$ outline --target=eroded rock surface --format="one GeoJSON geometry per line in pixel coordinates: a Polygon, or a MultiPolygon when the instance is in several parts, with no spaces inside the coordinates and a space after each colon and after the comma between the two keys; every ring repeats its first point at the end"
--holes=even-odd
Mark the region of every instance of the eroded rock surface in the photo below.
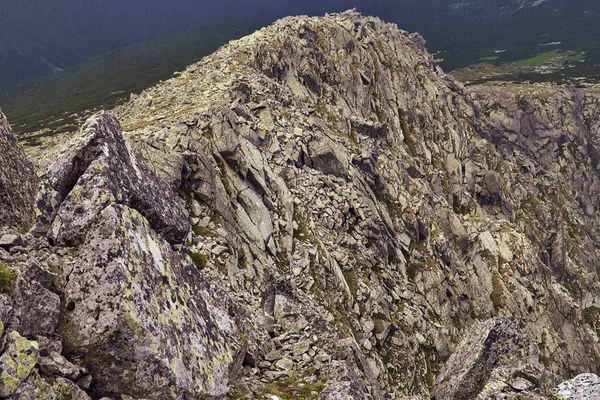
{"type": "Polygon", "coordinates": [[[435,398],[545,398],[560,380],[599,370],[600,301],[596,267],[599,246],[597,230],[599,96],[595,88],[580,90],[544,85],[486,85],[466,88],[436,67],[421,37],[352,11],[318,18],[289,17],[229,45],[115,109],[116,118],[104,113],[89,120],[46,173],[37,196],[36,225],[27,235],[12,230],[0,235],[0,259],[11,282],[0,296],[0,316],[5,338],[16,332],[40,349],[33,368],[19,375],[9,392],[14,397],[65,390],[74,398],[210,398],[404,399],[435,398]]]}
{"type": "Polygon", "coordinates": [[[432,399],[443,400],[506,398],[545,398],[551,395],[549,389],[553,387],[555,377],[543,369],[539,362],[537,345],[521,332],[515,320],[503,318],[495,318],[477,325],[461,343],[446,363],[433,388],[432,399]]]}
{"type": "Polygon", "coordinates": [[[600,397],[600,377],[594,374],[581,374],[574,378],[566,381],[560,384],[557,389],[556,394],[559,398],[567,400],[586,399],[594,399],[600,397]]]}
{"type": "Polygon", "coordinates": [[[12,132],[4,114],[0,110],[0,166],[0,205],[0,227],[11,227],[26,230],[34,220],[33,202],[37,188],[38,180],[32,164],[25,156],[22,147],[18,144],[17,139],[12,132]]]}

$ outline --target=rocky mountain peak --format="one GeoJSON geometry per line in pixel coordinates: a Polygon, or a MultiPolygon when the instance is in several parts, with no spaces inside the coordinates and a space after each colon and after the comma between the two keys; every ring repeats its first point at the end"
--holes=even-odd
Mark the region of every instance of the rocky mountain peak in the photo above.
{"type": "MultiPolygon", "coordinates": [[[[0,359],[1,396],[32,399],[37,393],[69,392],[76,399],[108,397],[141,399],[230,398],[381,399],[404,398],[548,398],[553,392],[575,394],[595,378],[589,374],[558,384],[581,373],[596,373],[598,363],[597,208],[598,93],[546,85],[486,85],[466,88],[435,66],[421,37],[352,11],[318,18],[290,17],[226,46],[112,111],[95,115],[75,135],[42,177],[37,196],[36,222],[30,232],[2,245],[0,271],[10,278],[0,297],[4,349],[0,359]]],[[[46,149],[39,165],[55,151],[46,149]]]]}

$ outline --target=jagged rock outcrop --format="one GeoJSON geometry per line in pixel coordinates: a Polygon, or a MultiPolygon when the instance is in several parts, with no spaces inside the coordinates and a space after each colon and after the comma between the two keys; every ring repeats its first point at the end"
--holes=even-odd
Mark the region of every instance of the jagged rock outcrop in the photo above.
{"type": "Polygon", "coordinates": [[[26,159],[22,147],[18,144],[16,136],[12,132],[4,114],[0,110],[0,166],[0,205],[0,227],[10,227],[25,230],[30,226],[34,218],[32,200],[35,196],[38,181],[32,164],[26,159]]]}
{"type": "Polygon", "coordinates": [[[90,120],[82,127],[82,134],[69,142],[66,149],[49,169],[38,193],[36,213],[39,215],[35,229],[44,231],[52,221],[49,237],[54,242],[71,246],[81,244],[89,226],[95,223],[101,211],[114,202],[137,210],[148,220],[154,230],[159,233],[170,243],[180,243],[187,235],[190,229],[186,212],[169,193],[169,188],[160,180],[151,178],[146,166],[138,161],[121,137],[121,128],[115,118],[107,114],[90,120]]]}
{"type": "Polygon", "coordinates": [[[537,345],[521,333],[517,323],[513,320],[502,318],[495,318],[477,325],[461,343],[446,363],[433,388],[432,399],[441,400],[504,398],[525,398],[540,399],[550,397],[556,378],[544,370],[539,363],[537,345]]]}
{"type": "Polygon", "coordinates": [[[221,398],[228,392],[228,382],[239,374],[243,355],[238,331],[228,313],[227,296],[220,292],[217,298],[211,283],[204,279],[189,255],[180,248],[190,229],[187,213],[169,187],[148,170],[144,161],[137,158],[123,140],[118,122],[108,114],[100,114],[88,120],[80,135],[70,142],[41,184],[37,202],[38,221],[32,232],[40,235],[37,239],[31,234],[21,238],[25,245],[42,246],[44,250],[21,255],[17,248],[15,259],[21,275],[12,298],[12,310],[7,317],[7,329],[13,329],[14,345],[9,341],[3,356],[7,359],[3,379],[8,396],[33,396],[37,392],[64,390],[76,397],[76,389],[62,388],[58,379],[79,384],[79,380],[88,375],[87,388],[94,397],[128,395],[137,398],[159,399],[174,398],[221,398]],[[39,340],[56,342],[38,351],[39,340]],[[67,360],[76,360],[77,367],[67,360]]]}
{"type": "MultiPolygon", "coordinates": [[[[582,213],[589,194],[547,168],[546,182],[559,188],[564,204],[565,241],[561,234],[551,196],[541,197],[528,172],[537,162],[533,153],[511,158],[526,140],[541,147],[546,124],[531,124],[532,136],[515,128],[517,138],[488,111],[485,90],[467,89],[435,67],[420,37],[351,12],[318,18],[288,18],[227,46],[170,80],[140,94],[117,110],[133,147],[166,180],[189,195],[196,211],[191,220],[194,232],[192,248],[207,255],[207,268],[219,279],[229,280],[233,292],[260,320],[272,321],[272,276],[289,281],[291,293],[310,300],[320,315],[329,315],[336,328],[331,332],[308,321],[307,333],[320,337],[330,336],[346,350],[331,352],[327,338],[316,345],[334,360],[348,364],[340,355],[358,348],[364,361],[356,363],[357,379],[368,383],[367,396],[428,396],[433,381],[465,332],[479,320],[513,314],[539,348],[541,362],[551,372],[566,377],[577,372],[596,371],[597,337],[586,325],[582,308],[593,311],[598,293],[589,264],[598,247],[593,236],[578,228],[595,213],[582,213]],[[589,272],[565,280],[548,259],[582,267],[589,272]],[[539,216],[552,229],[547,233],[526,222],[539,216]]],[[[262,381],[277,381],[280,372],[318,378],[327,374],[327,386],[335,387],[340,373],[316,365],[320,373],[308,372],[299,358],[284,368],[274,360],[259,362],[245,375],[259,393],[262,381]]],[[[578,120],[593,108],[574,107],[562,113],[564,121],[578,120]]],[[[599,176],[585,164],[585,177],[596,183],[599,176]]],[[[263,329],[276,337],[286,337],[285,329],[271,333],[268,322],[263,329]]],[[[576,150],[587,158],[591,146],[581,145],[576,150]]],[[[563,168],[580,169],[576,163],[565,159],[563,168]]],[[[274,342],[276,348],[286,349],[285,344],[274,342]]],[[[595,94],[585,94],[591,105],[595,94]]],[[[510,113],[508,121],[520,118],[510,113]]],[[[512,98],[497,96],[507,103],[512,98]]]]}
{"type": "Polygon", "coordinates": [[[0,297],[0,314],[8,335],[22,334],[40,354],[30,371],[19,375],[10,395],[39,392],[46,385],[65,385],[72,396],[155,398],[274,398],[358,399],[511,397],[526,393],[542,399],[556,380],[598,370],[600,315],[596,263],[598,253],[596,195],[600,183],[596,163],[598,123],[596,93],[546,86],[464,87],[435,66],[421,37],[352,11],[318,18],[291,17],[226,46],[188,69],[132,98],[114,111],[119,122],[108,114],[97,115],[86,123],[42,180],[37,199],[36,224],[27,235],[16,235],[0,254],[18,273],[14,291],[0,297]],[[22,307],[43,295],[48,309],[22,307]]]}

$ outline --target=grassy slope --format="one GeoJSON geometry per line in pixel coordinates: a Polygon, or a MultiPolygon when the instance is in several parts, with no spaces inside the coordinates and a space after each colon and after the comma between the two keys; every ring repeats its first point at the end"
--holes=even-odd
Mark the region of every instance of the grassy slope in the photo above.
{"type": "Polygon", "coordinates": [[[41,79],[28,86],[0,95],[0,106],[8,117],[15,131],[22,136],[47,127],[47,134],[53,134],[70,129],[79,124],[78,115],[85,114],[91,110],[101,108],[111,108],[128,97],[132,93],[138,93],[202,58],[229,41],[246,35],[259,28],[261,24],[244,21],[221,21],[212,24],[200,26],[180,34],[125,48],[109,53],[97,59],[41,79]]]}

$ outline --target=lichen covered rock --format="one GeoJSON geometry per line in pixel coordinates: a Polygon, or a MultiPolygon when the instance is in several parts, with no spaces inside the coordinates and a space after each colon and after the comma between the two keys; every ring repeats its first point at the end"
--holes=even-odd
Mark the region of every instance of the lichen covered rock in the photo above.
{"type": "Polygon", "coordinates": [[[556,390],[556,395],[561,399],[567,400],[590,399],[598,398],[600,395],[600,377],[594,374],[581,374],[574,378],[561,383],[556,390]]]}
{"type": "Polygon", "coordinates": [[[38,179],[31,163],[25,156],[23,150],[16,137],[12,132],[4,114],[0,110],[0,205],[0,227],[9,226],[26,230],[34,220],[33,206],[38,183],[38,179]]]}
{"type": "Polygon", "coordinates": [[[136,208],[165,239],[171,243],[181,242],[190,230],[187,215],[167,185],[153,175],[143,163],[139,161],[122,138],[120,125],[116,119],[108,114],[100,114],[88,120],[82,128],[82,133],[74,138],[68,143],[56,162],[50,167],[38,193],[36,212],[38,216],[36,230],[45,230],[52,223],[48,236],[58,244],[76,245],[81,243],[88,225],[93,224],[100,211],[112,203],[124,204],[136,208]]]}
{"type": "MultiPolygon", "coordinates": [[[[65,354],[87,368],[93,377],[94,393],[99,396],[129,395],[138,398],[151,398],[222,397],[227,393],[229,380],[237,375],[243,357],[241,343],[236,327],[225,311],[215,307],[226,303],[223,298],[213,301],[211,288],[187,254],[174,249],[170,243],[180,243],[189,230],[188,214],[168,186],[147,169],[144,161],[137,158],[123,140],[118,122],[108,114],[100,114],[87,122],[82,131],[50,169],[38,195],[38,222],[35,230],[43,232],[43,226],[50,226],[47,236],[55,245],[72,247],[60,263],[61,275],[67,277],[59,286],[63,308],[57,330],[61,336],[65,354]]],[[[41,372],[57,370],[71,379],[69,368],[59,368],[48,359],[41,372]]]]}
{"type": "Polygon", "coordinates": [[[463,339],[438,376],[432,391],[432,398],[438,400],[448,400],[502,398],[520,398],[517,396],[528,396],[527,398],[544,398],[549,395],[548,390],[552,385],[554,377],[539,364],[537,345],[519,330],[517,323],[513,320],[504,318],[496,318],[484,322],[474,327],[467,337],[463,339]]]}
{"type": "Polygon", "coordinates": [[[94,376],[98,394],[110,396],[122,393],[144,398],[175,398],[201,396],[217,397],[226,394],[230,375],[234,377],[240,361],[241,343],[235,326],[227,314],[210,305],[210,289],[203,281],[199,272],[190,259],[173,251],[167,242],[151,230],[148,223],[137,211],[121,205],[113,205],[102,211],[99,221],[89,231],[79,257],[75,259],[69,272],[70,280],[64,288],[65,312],[59,328],[67,354],[81,359],[94,376]]]}
{"type": "Polygon", "coordinates": [[[39,359],[38,343],[23,338],[18,332],[13,331],[8,334],[6,348],[4,352],[0,357],[0,397],[9,397],[15,393],[19,387],[30,375],[39,359]]]}

